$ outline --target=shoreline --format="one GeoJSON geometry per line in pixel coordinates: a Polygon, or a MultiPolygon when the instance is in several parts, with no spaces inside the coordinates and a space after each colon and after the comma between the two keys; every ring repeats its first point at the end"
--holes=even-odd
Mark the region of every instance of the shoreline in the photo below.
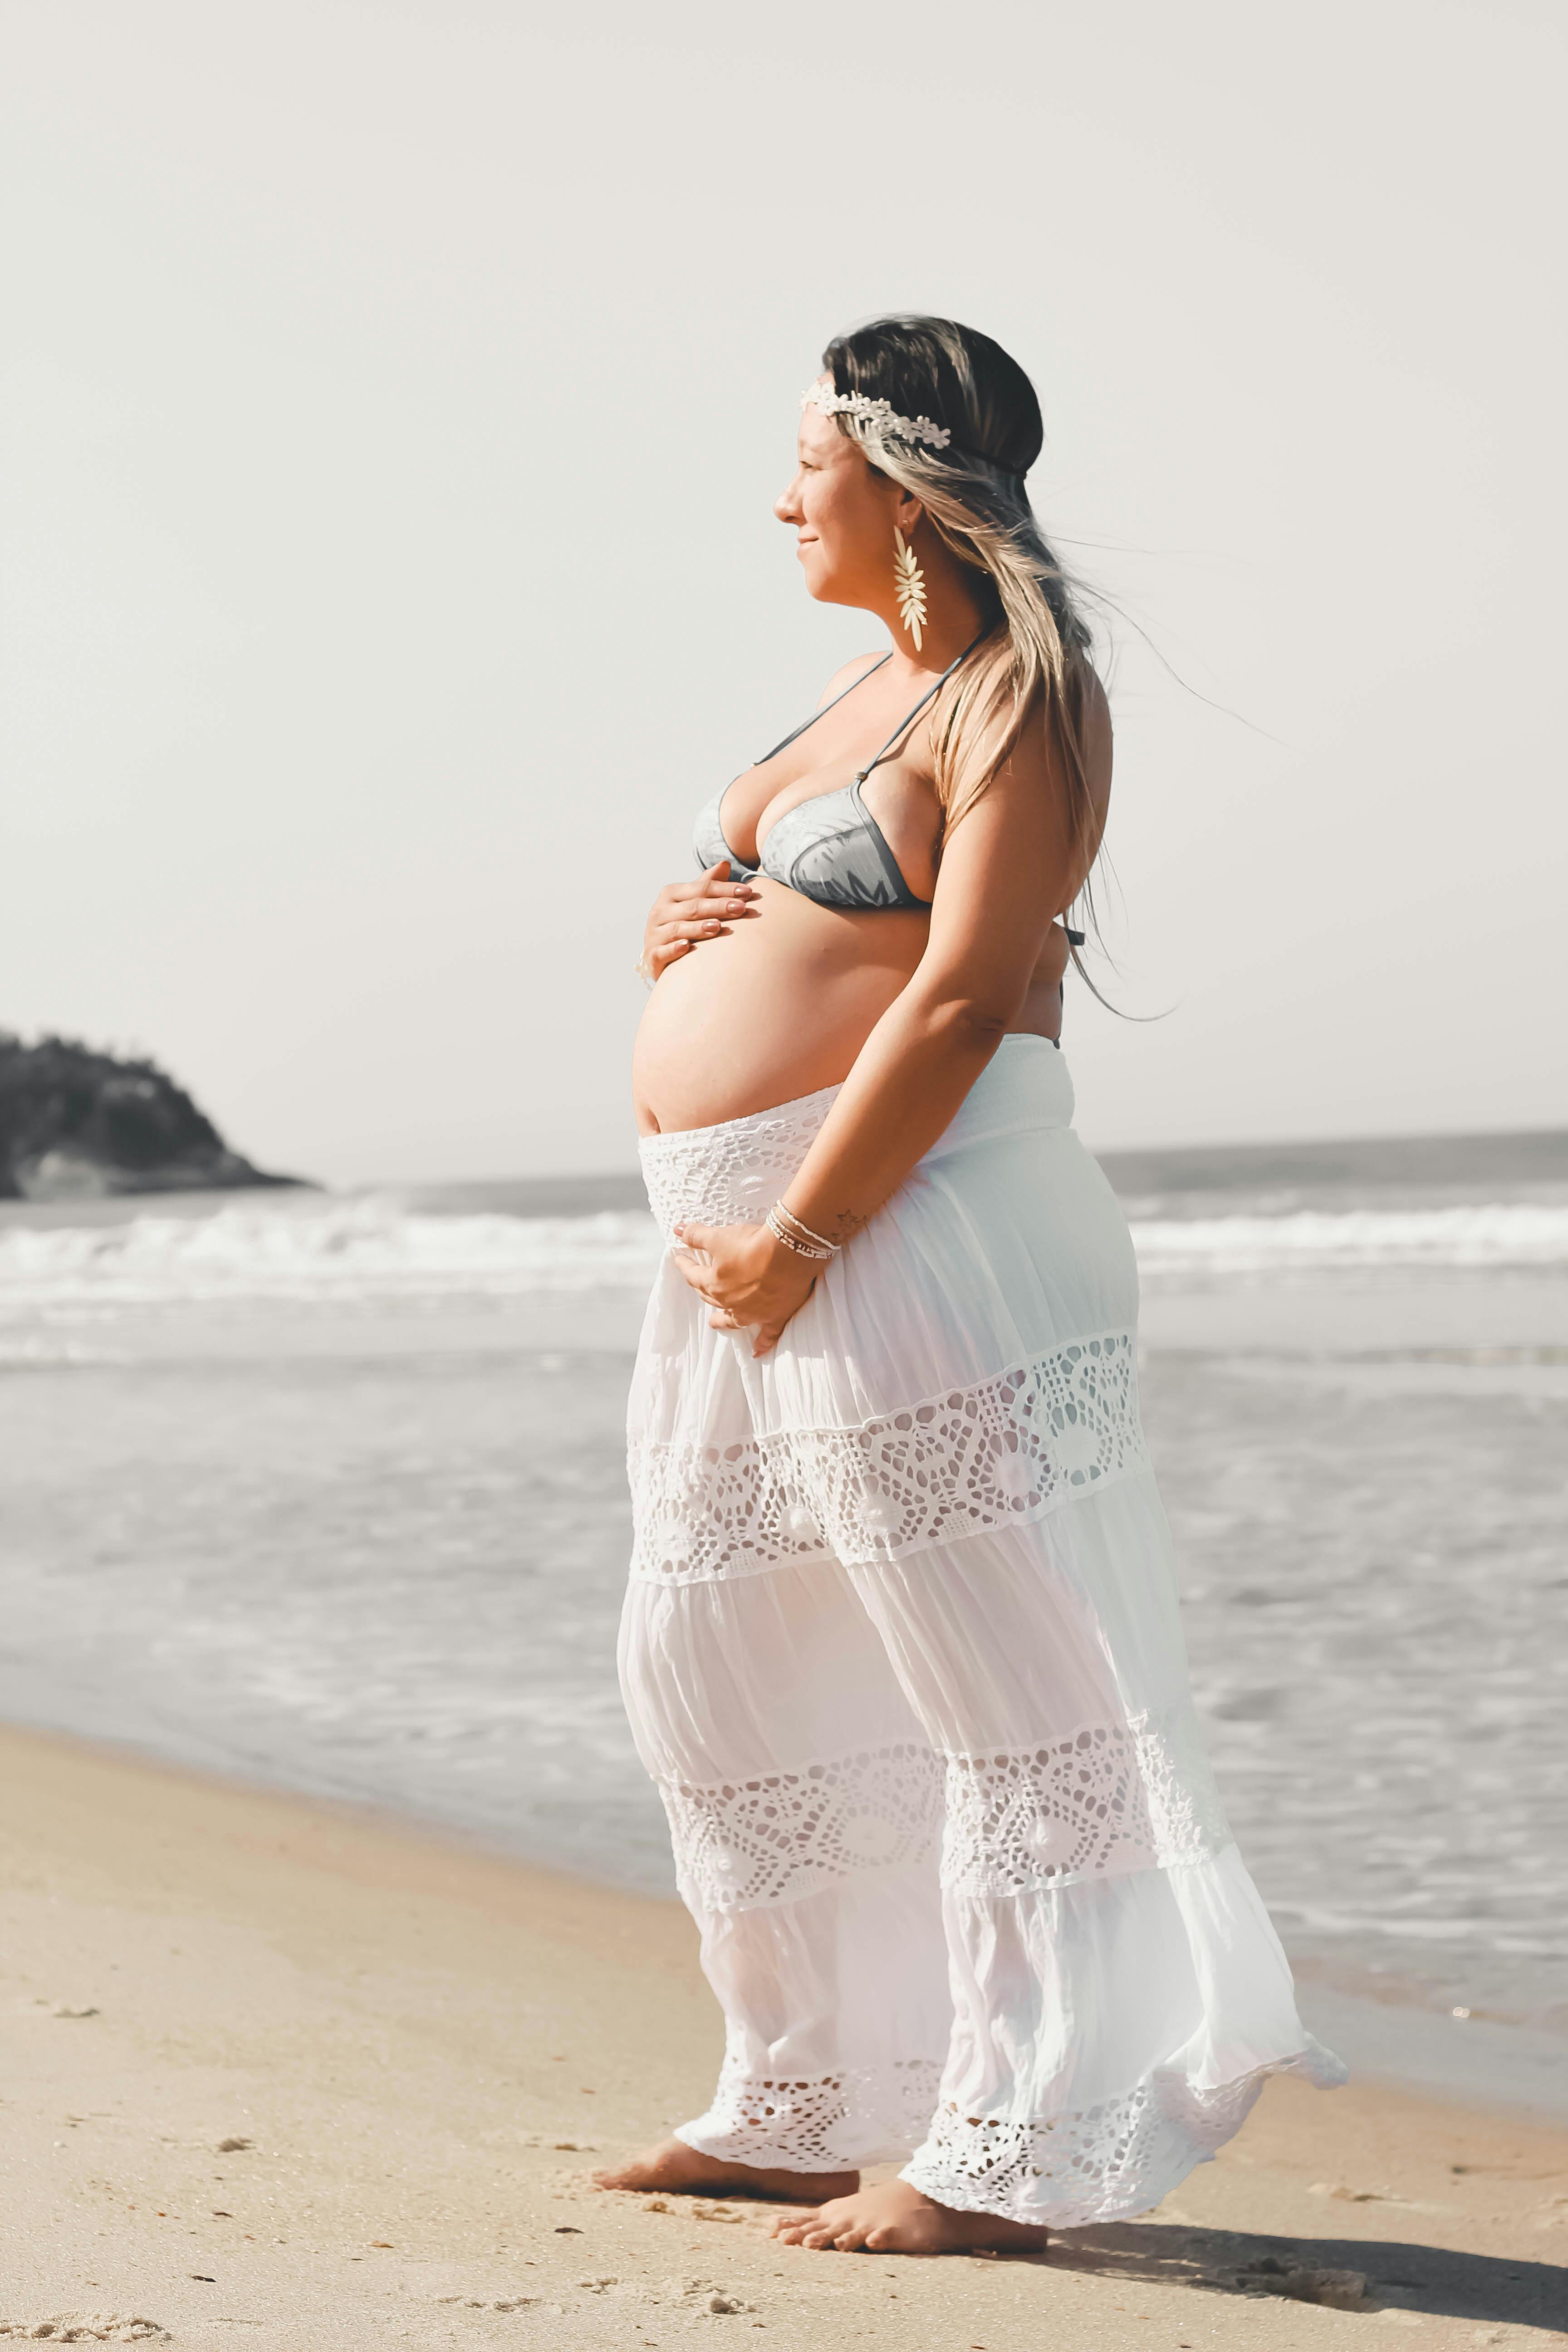
{"type": "MultiPolygon", "coordinates": [[[[1361,1958],[1291,1951],[1289,1932],[1280,1931],[1296,1980],[1303,2022],[1344,2060],[1355,2080],[1568,2130],[1568,2034],[1539,2026],[1531,2020],[1479,2008],[1457,2017],[1430,1986],[1391,1968],[1374,1974],[1361,1958]]],[[[167,1772],[220,1794],[310,1808],[348,1826],[407,1838],[477,1863],[541,1876],[611,1899],[655,1905],[685,1923],[687,1916],[672,1892],[655,1891],[505,1842],[437,1809],[400,1808],[354,1792],[279,1779],[210,1751],[195,1734],[155,1748],[129,1726],[89,1736],[80,1731],[83,1695],[53,1709],[28,1707],[21,1685],[0,1663],[0,1757],[6,1739],[39,1740],[128,1772],[167,1772]]],[[[112,1718],[113,1693],[106,1689],[92,1697],[100,1723],[112,1718]]]]}
{"type": "MultiPolygon", "coordinates": [[[[1353,2079],[1568,2130],[1568,2034],[1542,2028],[1530,2020],[1482,2009],[1457,2018],[1429,1986],[1392,1968],[1376,1975],[1360,1959],[1292,1951],[1288,1932],[1280,1930],[1296,1979],[1302,2019],[1321,2041],[1345,2059],[1353,2079]]],[[[215,1792],[311,1808],[346,1825],[409,1839],[477,1862],[548,1878],[602,1896],[658,1906],[685,1922],[687,1914],[672,1893],[655,1890],[488,1836],[483,1828],[437,1811],[380,1802],[353,1791],[279,1779],[209,1750],[198,1737],[187,1734],[175,1747],[153,1748],[129,1726],[89,1736],[80,1732],[81,1701],[34,1712],[0,1661],[0,1757],[7,1738],[39,1740],[130,1772],[167,1772],[215,1792]]],[[[112,1717],[112,1692],[93,1696],[100,1723],[112,1717]]]]}
{"type": "Polygon", "coordinates": [[[680,2344],[720,2321],[795,2352],[843,2339],[911,2352],[1029,2352],[1050,2333],[1080,2352],[1135,2352],[1191,2342],[1290,2351],[1399,2324],[1432,2346],[1549,2343],[1568,2316],[1568,2131],[1361,2082],[1329,2095],[1275,2080],[1242,2134],[1144,2221],[1068,2233],[1044,2260],[837,2258],[773,2246],[768,2210],[740,2201],[599,2196],[585,2179],[591,2161],[657,2137],[706,2096],[721,2036],[679,1906],[563,1878],[352,1806],[259,1790],[59,1736],[0,1727],[0,1853],[4,1853],[6,2183],[16,2222],[0,2294],[0,2338],[70,2313],[146,2317],[181,2346],[250,2343],[267,2352],[350,2352],[391,2341],[592,2347],[680,2344]],[[1297,2300],[1279,2284],[1301,2269],[1362,2272],[1368,2292],[1344,2310],[1297,2300]]]}

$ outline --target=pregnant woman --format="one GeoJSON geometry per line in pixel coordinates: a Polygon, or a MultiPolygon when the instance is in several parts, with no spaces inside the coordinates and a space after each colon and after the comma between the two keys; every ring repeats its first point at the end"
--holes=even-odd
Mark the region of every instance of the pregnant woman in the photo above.
{"type": "Polygon", "coordinates": [[[727,2030],[712,2105],[601,2186],[754,2193],[815,2208],[778,2233],[809,2248],[926,2252],[1042,2244],[1048,2230],[1145,2211],[1238,2128],[1269,2071],[1342,2075],[1297,2020],[1289,1968],[1219,1811],[1188,1691],[1169,1536],[1139,1429],[1133,1253],[1114,1196],[1072,1131],[1073,1091],[1058,1042],[1069,934],[1058,919],[1084,891],[1106,820],[1111,726],[1083,623],[1024,488],[1044,436],[1028,378],[989,338],[940,319],[891,318],[835,341],[803,404],[797,473],[779,502],[810,594],[874,614],[893,640],[832,679],[816,714],[709,803],[696,824],[700,881],[665,891],[650,919],[647,968],[656,982],[636,1047],[636,1096],[649,1199],[670,1245],[646,1320],[629,1410],[636,1549],[620,1650],[627,1709],[670,1819],[679,1878],[727,2030]],[[863,2189],[860,2167],[906,2157],[898,2177],[863,2189]]]}

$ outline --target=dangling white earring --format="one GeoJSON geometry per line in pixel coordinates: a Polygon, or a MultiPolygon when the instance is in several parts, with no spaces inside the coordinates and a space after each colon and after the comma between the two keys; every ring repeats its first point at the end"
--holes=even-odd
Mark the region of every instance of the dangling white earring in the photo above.
{"type": "Polygon", "coordinates": [[[906,544],[900,530],[895,525],[895,586],[901,621],[912,638],[914,648],[919,652],[922,644],[922,630],[927,618],[925,575],[911,548],[906,544]]]}

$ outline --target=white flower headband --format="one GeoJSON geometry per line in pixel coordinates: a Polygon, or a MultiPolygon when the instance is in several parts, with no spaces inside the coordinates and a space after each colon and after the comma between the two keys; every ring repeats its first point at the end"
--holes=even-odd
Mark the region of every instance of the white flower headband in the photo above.
{"type": "Polygon", "coordinates": [[[860,418],[876,431],[925,443],[935,449],[946,448],[952,438],[951,432],[923,415],[910,420],[896,412],[889,402],[857,393],[840,394],[834,389],[830,379],[825,376],[814,383],[802,395],[801,406],[812,405],[825,415],[846,414],[860,418]]]}

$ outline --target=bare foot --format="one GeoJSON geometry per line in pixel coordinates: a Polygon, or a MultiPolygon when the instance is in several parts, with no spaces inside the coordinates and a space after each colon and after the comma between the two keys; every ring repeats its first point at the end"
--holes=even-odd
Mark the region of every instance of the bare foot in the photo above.
{"type": "Polygon", "coordinates": [[[896,2179],[824,2203],[816,2213],[779,2219],[770,2233],[781,2242],[819,2251],[871,2252],[926,2255],[981,2251],[1027,2252],[1043,2251],[1048,2242],[1048,2231],[988,2213],[963,2211],[941,2206],[902,2179],[896,2179]]]}
{"type": "Polygon", "coordinates": [[[750,2196],[810,2205],[852,2195],[858,2186],[858,2172],[807,2173],[757,2168],[711,2158],[672,2137],[616,2167],[595,2170],[592,2179],[603,2189],[750,2196]]]}

